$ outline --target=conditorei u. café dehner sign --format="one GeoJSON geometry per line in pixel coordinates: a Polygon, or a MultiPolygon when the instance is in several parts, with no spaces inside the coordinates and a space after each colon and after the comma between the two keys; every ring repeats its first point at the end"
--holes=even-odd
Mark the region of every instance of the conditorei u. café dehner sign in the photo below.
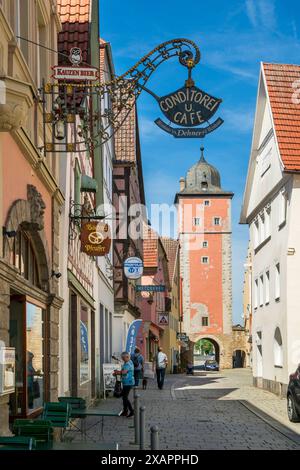
{"type": "Polygon", "coordinates": [[[90,221],[82,225],[80,238],[81,240],[81,251],[91,256],[103,256],[109,253],[111,245],[111,233],[109,225],[102,222],[90,221]]]}
{"type": "Polygon", "coordinates": [[[156,97],[161,110],[168,120],[178,126],[174,128],[158,117],[155,122],[160,128],[177,138],[192,137],[203,137],[220,126],[224,121],[220,118],[211,123],[209,121],[216,112],[221,104],[222,100],[207,93],[195,86],[184,86],[176,91],[160,98],[156,97]],[[206,123],[209,125],[203,127],[196,127],[206,123]]]}

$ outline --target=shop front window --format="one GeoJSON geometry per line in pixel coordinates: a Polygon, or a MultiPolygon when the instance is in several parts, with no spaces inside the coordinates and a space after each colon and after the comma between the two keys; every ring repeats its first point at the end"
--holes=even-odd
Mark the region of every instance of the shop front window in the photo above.
{"type": "Polygon", "coordinates": [[[45,383],[44,379],[45,371],[45,343],[44,339],[45,311],[43,307],[30,302],[23,296],[12,296],[10,304],[10,346],[15,348],[16,366],[16,384],[15,393],[10,396],[10,414],[13,416],[26,416],[38,411],[42,408],[45,397],[45,383]]]}
{"type": "Polygon", "coordinates": [[[40,288],[40,279],[38,267],[37,259],[33,245],[32,241],[25,231],[19,230],[16,237],[12,239],[10,247],[10,261],[15,267],[22,276],[26,279],[33,285],[40,288]]]}
{"type": "Polygon", "coordinates": [[[89,352],[89,312],[87,308],[83,305],[81,305],[80,316],[80,384],[87,382],[90,378],[90,373],[89,352]]]}
{"type": "Polygon", "coordinates": [[[28,408],[29,412],[43,406],[44,386],[44,333],[43,311],[41,308],[27,302],[26,307],[26,333],[27,341],[26,352],[27,370],[26,368],[27,380],[28,408]]]}

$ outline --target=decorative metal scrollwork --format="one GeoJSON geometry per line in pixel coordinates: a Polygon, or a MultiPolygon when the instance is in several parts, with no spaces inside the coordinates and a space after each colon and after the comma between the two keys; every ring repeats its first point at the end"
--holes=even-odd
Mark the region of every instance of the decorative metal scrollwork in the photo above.
{"type": "Polygon", "coordinates": [[[70,206],[69,217],[70,221],[69,230],[69,240],[75,240],[77,237],[81,228],[82,224],[89,221],[96,221],[94,220],[102,221],[107,217],[104,215],[98,215],[96,211],[88,201],[86,198],[83,204],[74,203],[76,202],[70,200],[70,206]]]}
{"type": "Polygon", "coordinates": [[[51,152],[73,152],[88,151],[92,153],[95,148],[109,140],[122,125],[128,116],[145,85],[155,70],[165,61],[177,56],[181,65],[188,68],[190,78],[192,69],[200,60],[200,51],[196,44],[188,39],[173,39],[161,44],[144,56],[130,69],[120,76],[115,76],[110,82],[100,83],[83,82],[85,83],[56,82],[44,84],[40,90],[44,119],[44,153],[51,152]]]}
{"type": "Polygon", "coordinates": [[[157,67],[170,58],[178,56],[180,64],[188,68],[190,78],[190,71],[200,62],[200,51],[197,45],[192,41],[188,39],[180,38],[182,39],[173,39],[161,44],[144,56],[132,67],[127,72],[107,83],[100,84],[101,93],[104,97],[107,94],[110,98],[113,105],[109,114],[107,110],[102,114],[102,118],[108,122],[102,126],[103,137],[102,135],[102,142],[108,140],[122,125],[126,119],[147,82],[157,67]]]}

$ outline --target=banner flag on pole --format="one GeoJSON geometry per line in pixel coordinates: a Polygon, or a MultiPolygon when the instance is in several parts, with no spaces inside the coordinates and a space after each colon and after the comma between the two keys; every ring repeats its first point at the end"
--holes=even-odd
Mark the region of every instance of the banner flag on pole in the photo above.
{"type": "Polygon", "coordinates": [[[127,351],[130,355],[134,353],[134,350],[136,346],[136,343],[137,337],[142,321],[143,320],[139,319],[133,321],[130,326],[127,334],[126,349],[126,353],[127,351]]]}

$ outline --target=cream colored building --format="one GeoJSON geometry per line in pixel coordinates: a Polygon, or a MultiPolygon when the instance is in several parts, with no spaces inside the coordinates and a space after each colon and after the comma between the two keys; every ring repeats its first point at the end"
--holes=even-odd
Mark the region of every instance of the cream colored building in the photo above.
{"type": "Polygon", "coordinates": [[[250,247],[248,247],[246,261],[244,265],[244,272],[243,295],[243,316],[245,332],[246,340],[246,350],[245,352],[246,356],[245,365],[248,367],[252,367],[252,297],[251,293],[252,289],[252,260],[250,251],[250,247]]]}
{"type": "Polygon", "coordinates": [[[300,79],[300,66],[262,63],[260,73],[256,109],[248,172],[241,217],[241,222],[249,225],[250,234],[251,280],[253,367],[254,384],[280,394],[285,394],[290,374],[295,371],[300,360],[300,317],[299,313],[300,297],[299,279],[300,265],[300,179],[299,175],[300,165],[300,142],[299,135],[300,123],[299,106],[295,92],[295,82],[300,79]]]}

